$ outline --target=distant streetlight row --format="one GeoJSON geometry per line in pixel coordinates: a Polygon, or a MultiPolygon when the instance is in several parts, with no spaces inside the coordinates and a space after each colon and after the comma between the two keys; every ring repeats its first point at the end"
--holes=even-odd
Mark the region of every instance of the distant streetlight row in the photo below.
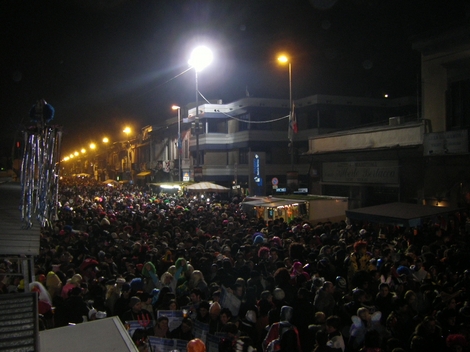
{"type": "MultiPolygon", "coordinates": [[[[67,156],[66,155],[63,159],[63,161],[67,161],[74,158],[75,157],[79,156],[81,154],[86,154],[89,149],[90,151],[94,151],[97,147],[97,145],[93,142],[89,144],[88,149],[88,150],[86,148],[81,148],[80,151],[81,152],[75,151],[67,156]]],[[[106,144],[110,141],[109,140],[106,136],[102,140],[103,143],[106,144]]]]}
{"type": "MultiPolygon", "coordinates": [[[[200,130],[199,121],[199,101],[198,78],[198,73],[211,64],[213,57],[212,51],[205,46],[199,46],[192,51],[188,63],[190,68],[194,68],[195,74],[196,105],[195,118],[196,152],[196,167],[199,167],[200,162],[199,153],[199,134],[200,130]]],[[[293,119],[292,80],[292,66],[291,61],[287,55],[280,55],[278,58],[279,63],[288,64],[289,82],[289,107],[290,111],[289,116],[289,120],[293,119]]],[[[181,180],[181,111],[181,107],[173,104],[172,109],[178,112],[177,120],[178,124],[178,136],[179,170],[179,180],[181,180]]],[[[65,161],[73,158],[79,155],[77,151],[62,159],[65,161]]],[[[131,133],[130,127],[125,127],[122,133],[125,133],[128,140],[131,133]]],[[[293,135],[290,134],[290,146],[293,149],[293,135]]],[[[95,150],[96,146],[93,142],[89,146],[90,150],[95,150]]],[[[291,151],[291,167],[293,170],[293,150],[291,151]]],[[[110,141],[106,136],[102,141],[106,144],[110,141]]],[[[84,148],[80,150],[82,154],[86,153],[86,149],[84,148]]]]}

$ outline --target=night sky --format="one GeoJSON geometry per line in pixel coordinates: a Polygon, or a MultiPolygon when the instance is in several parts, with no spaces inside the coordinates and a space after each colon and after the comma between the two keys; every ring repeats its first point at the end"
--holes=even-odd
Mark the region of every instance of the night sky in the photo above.
{"type": "Polygon", "coordinates": [[[205,44],[214,50],[214,63],[199,74],[199,89],[206,98],[230,102],[243,97],[247,88],[251,96],[270,98],[288,98],[288,70],[277,64],[277,53],[284,50],[292,56],[294,99],[316,94],[326,94],[379,97],[386,93],[393,97],[416,95],[421,56],[411,49],[411,37],[422,33],[435,32],[464,21],[468,12],[468,0],[214,0],[208,1],[160,0],[1,0],[0,5],[1,128],[0,137],[2,154],[10,153],[15,138],[24,127],[30,125],[29,112],[36,100],[43,98],[56,109],[52,123],[63,127],[63,149],[66,153],[86,146],[92,141],[98,142],[105,134],[114,140],[124,138],[122,131],[126,124],[138,129],[149,124],[155,124],[177,114],[170,109],[173,104],[185,106],[195,100],[194,70],[187,71],[189,54],[197,44],[205,44]]]}

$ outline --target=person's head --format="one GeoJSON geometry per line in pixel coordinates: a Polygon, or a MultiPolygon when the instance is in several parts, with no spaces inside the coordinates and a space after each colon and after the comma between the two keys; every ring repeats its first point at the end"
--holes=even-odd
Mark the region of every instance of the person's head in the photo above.
{"type": "Polygon", "coordinates": [[[314,318],[316,324],[324,324],[326,321],[326,314],[323,312],[319,311],[315,313],[314,318]]]}
{"type": "Polygon", "coordinates": [[[341,321],[339,317],[335,315],[331,315],[333,316],[329,316],[326,320],[326,330],[328,334],[330,334],[339,330],[340,329],[341,321]]]}
{"type": "Polygon", "coordinates": [[[275,261],[279,259],[279,256],[277,248],[273,247],[270,249],[270,253],[273,261],[275,261]]]}
{"type": "Polygon", "coordinates": [[[219,302],[220,298],[221,292],[220,290],[217,290],[212,293],[212,298],[213,302],[219,302]]]}
{"type": "Polygon", "coordinates": [[[132,296],[134,297],[131,297],[129,305],[133,312],[140,312],[142,308],[142,303],[140,298],[136,296],[132,296]]]}
{"type": "Polygon", "coordinates": [[[168,330],[169,326],[169,321],[168,317],[164,316],[161,316],[157,319],[156,324],[156,325],[159,329],[164,330],[168,330]]]}
{"type": "Polygon", "coordinates": [[[190,295],[190,299],[192,303],[199,303],[201,300],[201,294],[202,296],[201,290],[195,288],[191,290],[190,295]]]}
{"type": "Polygon", "coordinates": [[[425,351],[427,346],[426,341],[426,339],[422,336],[418,335],[414,335],[411,339],[410,346],[410,351],[413,352],[418,352],[425,351]]]}
{"type": "Polygon", "coordinates": [[[240,284],[238,283],[233,286],[233,294],[239,298],[242,298],[244,295],[244,287],[240,284]]]}
{"type": "Polygon", "coordinates": [[[379,284],[379,293],[381,297],[385,297],[389,294],[390,290],[390,288],[389,284],[384,282],[379,284]]]}
{"type": "Polygon", "coordinates": [[[203,318],[207,316],[209,313],[210,306],[209,302],[205,301],[201,301],[199,305],[197,311],[198,309],[198,315],[203,318]]]}
{"type": "Polygon", "coordinates": [[[325,292],[332,294],[334,293],[335,288],[334,284],[330,281],[325,281],[322,287],[325,292]]]}
{"type": "Polygon", "coordinates": [[[412,290],[409,290],[405,292],[404,298],[408,303],[411,307],[416,302],[417,298],[417,294],[412,290]]]}
{"type": "Polygon", "coordinates": [[[231,311],[227,308],[222,308],[220,312],[219,318],[222,324],[224,325],[229,322],[229,321],[232,317],[232,315],[231,311]]]}
{"type": "Polygon", "coordinates": [[[185,318],[183,318],[181,325],[181,329],[183,333],[186,333],[192,330],[193,326],[193,322],[192,322],[191,318],[187,317],[185,318]]]}
{"type": "Polygon", "coordinates": [[[271,303],[273,298],[273,297],[272,293],[268,290],[266,290],[261,293],[261,299],[264,300],[265,300],[271,303]]]}
{"type": "Polygon", "coordinates": [[[212,303],[209,309],[209,314],[212,320],[215,320],[219,318],[221,311],[221,307],[219,303],[217,302],[213,302],[215,303],[212,303]]]}
{"type": "Polygon", "coordinates": [[[175,299],[171,299],[168,304],[168,309],[171,310],[176,310],[178,309],[178,305],[176,300],[175,299]]]}
{"type": "Polygon", "coordinates": [[[191,275],[191,279],[194,283],[198,283],[200,281],[204,281],[204,277],[202,272],[199,270],[194,270],[191,275]]]}
{"type": "Polygon", "coordinates": [[[161,279],[161,283],[162,281],[163,285],[170,285],[173,279],[173,275],[167,271],[168,272],[163,273],[161,279]]]}
{"type": "Polygon", "coordinates": [[[361,320],[366,321],[370,320],[370,313],[368,308],[362,307],[357,310],[357,315],[361,320]]]}
{"type": "Polygon", "coordinates": [[[367,296],[366,292],[362,289],[357,289],[357,288],[353,290],[353,300],[361,303],[366,301],[367,296]]]}
{"type": "Polygon", "coordinates": [[[358,253],[363,254],[367,251],[367,242],[362,240],[354,243],[354,251],[358,253]]]}
{"type": "Polygon", "coordinates": [[[292,320],[293,314],[293,308],[290,306],[283,306],[281,307],[280,316],[280,321],[286,321],[290,322],[292,320]]]}
{"type": "Polygon", "coordinates": [[[197,338],[196,339],[192,339],[192,340],[188,342],[187,347],[187,352],[204,352],[206,351],[206,347],[204,343],[201,339],[197,338]]]}
{"type": "Polygon", "coordinates": [[[397,312],[406,312],[408,309],[409,305],[408,303],[405,299],[401,298],[397,298],[393,303],[394,310],[397,312]]]}
{"type": "Polygon", "coordinates": [[[121,292],[125,299],[129,298],[129,297],[131,290],[130,285],[129,283],[125,283],[122,285],[121,292]]]}
{"type": "Polygon", "coordinates": [[[449,351],[456,352],[462,352],[468,345],[468,344],[464,335],[460,334],[451,334],[447,336],[446,340],[446,344],[449,349],[449,351]]]}
{"type": "Polygon", "coordinates": [[[144,329],[136,329],[132,335],[132,339],[139,351],[148,351],[148,342],[147,335],[144,329]]]}

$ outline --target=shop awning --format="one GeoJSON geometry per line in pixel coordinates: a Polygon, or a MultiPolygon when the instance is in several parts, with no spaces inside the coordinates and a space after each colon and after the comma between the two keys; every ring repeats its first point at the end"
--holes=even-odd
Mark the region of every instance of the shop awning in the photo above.
{"type": "Polygon", "coordinates": [[[396,203],[391,203],[368,207],[351,210],[346,210],[346,217],[353,219],[366,221],[376,223],[386,224],[405,227],[413,227],[420,226],[426,220],[436,218],[439,216],[444,216],[459,211],[459,208],[447,207],[428,206],[416,204],[394,202],[396,203]]]}
{"type": "Polygon", "coordinates": [[[268,197],[263,197],[265,198],[254,199],[256,198],[249,198],[249,199],[242,202],[242,207],[247,207],[245,206],[254,207],[270,207],[274,208],[275,207],[292,205],[301,203],[305,203],[304,201],[300,200],[296,200],[284,199],[268,197]]]}
{"type": "Polygon", "coordinates": [[[140,172],[138,175],[137,173],[137,177],[143,177],[147,176],[151,174],[151,171],[144,171],[140,172]]]}

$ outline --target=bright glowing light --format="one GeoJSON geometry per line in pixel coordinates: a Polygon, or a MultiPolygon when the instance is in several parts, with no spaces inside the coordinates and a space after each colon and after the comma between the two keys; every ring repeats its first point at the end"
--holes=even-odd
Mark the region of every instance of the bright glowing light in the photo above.
{"type": "Polygon", "coordinates": [[[82,154],[85,154],[86,153],[86,149],[84,148],[82,148],[81,151],[82,154]]]}
{"type": "Polygon", "coordinates": [[[79,154],[78,150],[77,152],[76,150],[74,153],[75,156],[78,156],[79,154]]]}
{"type": "Polygon", "coordinates": [[[70,158],[74,158],[74,154],[70,154],[69,156],[70,158]]]}
{"type": "Polygon", "coordinates": [[[68,161],[70,159],[67,155],[64,159],[64,161],[68,161]]]}
{"type": "Polygon", "coordinates": [[[177,110],[181,108],[180,107],[175,105],[173,105],[172,108],[173,110],[177,110]]]}
{"type": "Polygon", "coordinates": [[[388,94],[384,94],[384,97],[387,98],[390,96],[388,94]]]}
{"type": "Polygon", "coordinates": [[[163,189],[180,189],[182,188],[178,185],[161,185],[160,187],[163,189]]]}
{"type": "Polygon", "coordinates": [[[289,62],[289,58],[285,55],[281,55],[278,57],[278,61],[284,64],[289,62]]]}
{"type": "Polygon", "coordinates": [[[188,61],[188,64],[192,67],[198,72],[201,71],[211,63],[213,59],[213,55],[211,50],[205,46],[200,46],[195,48],[192,52],[188,61]]]}
{"type": "Polygon", "coordinates": [[[90,149],[94,150],[96,147],[97,146],[93,143],[92,143],[89,145],[90,149]]]}
{"type": "Polygon", "coordinates": [[[128,137],[131,132],[131,129],[129,127],[125,127],[124,131],[123,129],[124,134],[125,132],[128,137]]]}
{"type": "Polygon", "coordinates": [[[104,143],[108,143],[109,141],[110,140],[106,137],[104,137],[102,141],[104,143]]]}

